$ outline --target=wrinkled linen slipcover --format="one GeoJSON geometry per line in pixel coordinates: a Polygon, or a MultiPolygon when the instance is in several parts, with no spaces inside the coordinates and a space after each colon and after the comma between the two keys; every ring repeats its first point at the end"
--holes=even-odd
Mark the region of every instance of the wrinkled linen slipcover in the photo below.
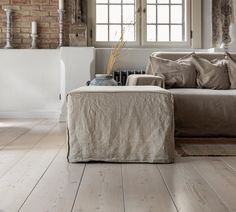
{"type": "MultiPolygon", "coordinates": [[[[156,57],[160,57],[166,59],[173,60],[177,60],[181,58],[185,57],[188,55],[193,53],[191,52],[155,52],[151,54],[156,57]]],[[[225,58],[225,54],[224,52],[220,53],[204,52],[196,52],[196,54],[200,57],[201,57],[210,61],[216,59],[223,59],[225,58]]],[[[145,72],[150,74],[151,72],[152,74],[152,69],[151,65],[150,58],[149,59],[146,66],[146,70],[145,72]]],[[[231,58],[236,61],[236,53],[230,53],[231,58]]]]}
{"type": "Polygon", "coordinates": [[[191,89],[182,88],[178,89],[170,89],[170,92],[174,95],[175,125],[175,136],[178,137],[236,137],[236,90],[222,90],[200,89],[191,89]]]}
{"type": "Polygon", "coordinates": [[[164,79],[162,77],[158,76],[149,75],[145,74],[146,75],[130,75],[128,76],[126,85],[129,86],[144,86],[148,85],[153,86],[158,86],[164,88],[165,86],[164,79]]]}
{"type": "Polygon", "coordinates": [[[171,87],[180,88],[186,87],[188,88],[192,88],[196,87],[196,79],[197,73],[195,68],[191,61],[192,57],[192,54],[186,55],[186,56],[175,61],[155,56],[155,53],[148,58],[150,59],[152,72],[146,74],[153,74],[159,76],[164,76],[165,82],[165,87],[168,88],[173,88],[171,87]]]}
{"type": "MultiPolygon", "coordinates": [[[[170,89],[169,91],[174,95],[175,109],[175,127],[176,137],[236,137],[236,89],[222,90],[201,89],[197,88],[180,88],[178,89],[170,89]]],[[[157,52],[152,54],[156,55],[155,56],[163,58],[173,60],[177,60],[191,53],[189,52],[157,52]]],[[[216,59],[220,60],[225,58],[225,53],[198,52],[197,55],[210,61],[216,59]]],[[[150,61],[148,61],[147,66],[146,73],[151,70],[150,61]]],[[[236,61],[236,53],[231,53],[230,56],[232,59],[236,61]]]]}
{"type": "Polygon", "coordinates": [[[168,91],[156,86],[134,86],[120,87],[100,86],[94,87],[82,87],[69,93],[67,97],[68,115],[67,129],[69,149],[68,152],[68,162],[104,161],[111,162],[137,162],[160,163],[171,163],[174,159],[174,138],[173,99],[171,93],[168,91]]]}
{"type": "Polygon", "coordinates": [[[230,84],[228,70],[227,68],[225,59],[215,59],[211,61],[210,61],[195,54],[193,54],[192,57],[192,62],[197,70],[198,76],[196,79],[197,80],[197,84],[199,88],[203,88],[221,90],[219,89],[225,90],[230,88],[230,84]]]}

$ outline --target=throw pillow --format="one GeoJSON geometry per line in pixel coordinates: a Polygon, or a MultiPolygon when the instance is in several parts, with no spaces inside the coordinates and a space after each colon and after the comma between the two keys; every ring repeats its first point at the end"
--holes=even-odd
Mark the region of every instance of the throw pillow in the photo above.
{"type": "Polygon", "coordinates": [[[175,61],[170,60],[157,57],[150,55],[150,60],[152,71],[154,75],[163,75],[165,79],[165,84],[166,88],[184,88],[182,87],[188,88],[192,88],[196,87],[196,71],[194,66],[191,61],[191,55],[188,55],[175,61]]]}
{"type": "Polygon", "coordinates": [[[236,62],[229,53],[227,53],[226,58],[228,70],[229,78],[231,86],[231,89],[236,89],[236,62]]]}
{"type": "Polygon", "coordinates": [[[200,57],[193,53],[192,57],[192,61],[197,71],[197,81],[198,87],[202,88],[215,89],[229,89],[230,87],[228,72],[225,59],[219,60],[221,59],[215,59],[211,61],[209,61],[206,59],[200,57]]]}

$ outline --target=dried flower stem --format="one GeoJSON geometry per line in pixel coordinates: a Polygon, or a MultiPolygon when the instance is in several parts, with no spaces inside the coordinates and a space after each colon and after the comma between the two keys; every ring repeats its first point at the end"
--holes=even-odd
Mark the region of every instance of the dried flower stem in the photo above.
{"type": "Polygon", "coordinates": [[[124,33],[122,32],[121,36],[118,43],[117,44],[112,46],[112,48],[109,58],[107,68],[107,74],[110,75],[112,74],[113,68],[115,64],[121,53],[121,51],[124,47],[125,46],[125,42],[123,38],[124,33]]]}

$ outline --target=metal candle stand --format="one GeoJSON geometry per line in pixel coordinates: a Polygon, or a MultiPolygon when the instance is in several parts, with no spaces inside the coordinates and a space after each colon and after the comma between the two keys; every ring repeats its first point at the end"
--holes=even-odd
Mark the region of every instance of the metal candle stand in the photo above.
{"type": "Polygon", "coordinates": [[[65,46],[64,45],[64,18],[65,10],[60,9],[58,10],[59,16],[59,47],[65,46]]]}
{"type": "Polygon", "coordinates": [[[5,13],[6,11],[7,22],[6,37],[6,44],[4,48],[7,49],[11,49],[14,47],[11,45],[12,37],[12,16],[13,10],[11,9],[4,9],[5,13]]]}
{"type": "Polygon", "coordinates": [[[37,49],[38,48],[37,44],[37,40],[38,36],[37,34],[31,34],[32,41],[31,48],[32,49],[37,49]]]}

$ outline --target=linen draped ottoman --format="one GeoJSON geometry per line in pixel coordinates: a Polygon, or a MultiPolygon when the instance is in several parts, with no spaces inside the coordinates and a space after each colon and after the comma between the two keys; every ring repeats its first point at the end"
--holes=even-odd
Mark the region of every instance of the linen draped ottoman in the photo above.
{"type": "Polygon", "coordinates": [[[174,160],[174,124],[173,99],[170,92],[157,86],[113,86],[88,86],[71,91],[67,96],[68,117],[67,124],[68,154],[68,162],[75,162],[102,161],[111,162],[130,162],[163,163],[172,163],[174,160]]]}

